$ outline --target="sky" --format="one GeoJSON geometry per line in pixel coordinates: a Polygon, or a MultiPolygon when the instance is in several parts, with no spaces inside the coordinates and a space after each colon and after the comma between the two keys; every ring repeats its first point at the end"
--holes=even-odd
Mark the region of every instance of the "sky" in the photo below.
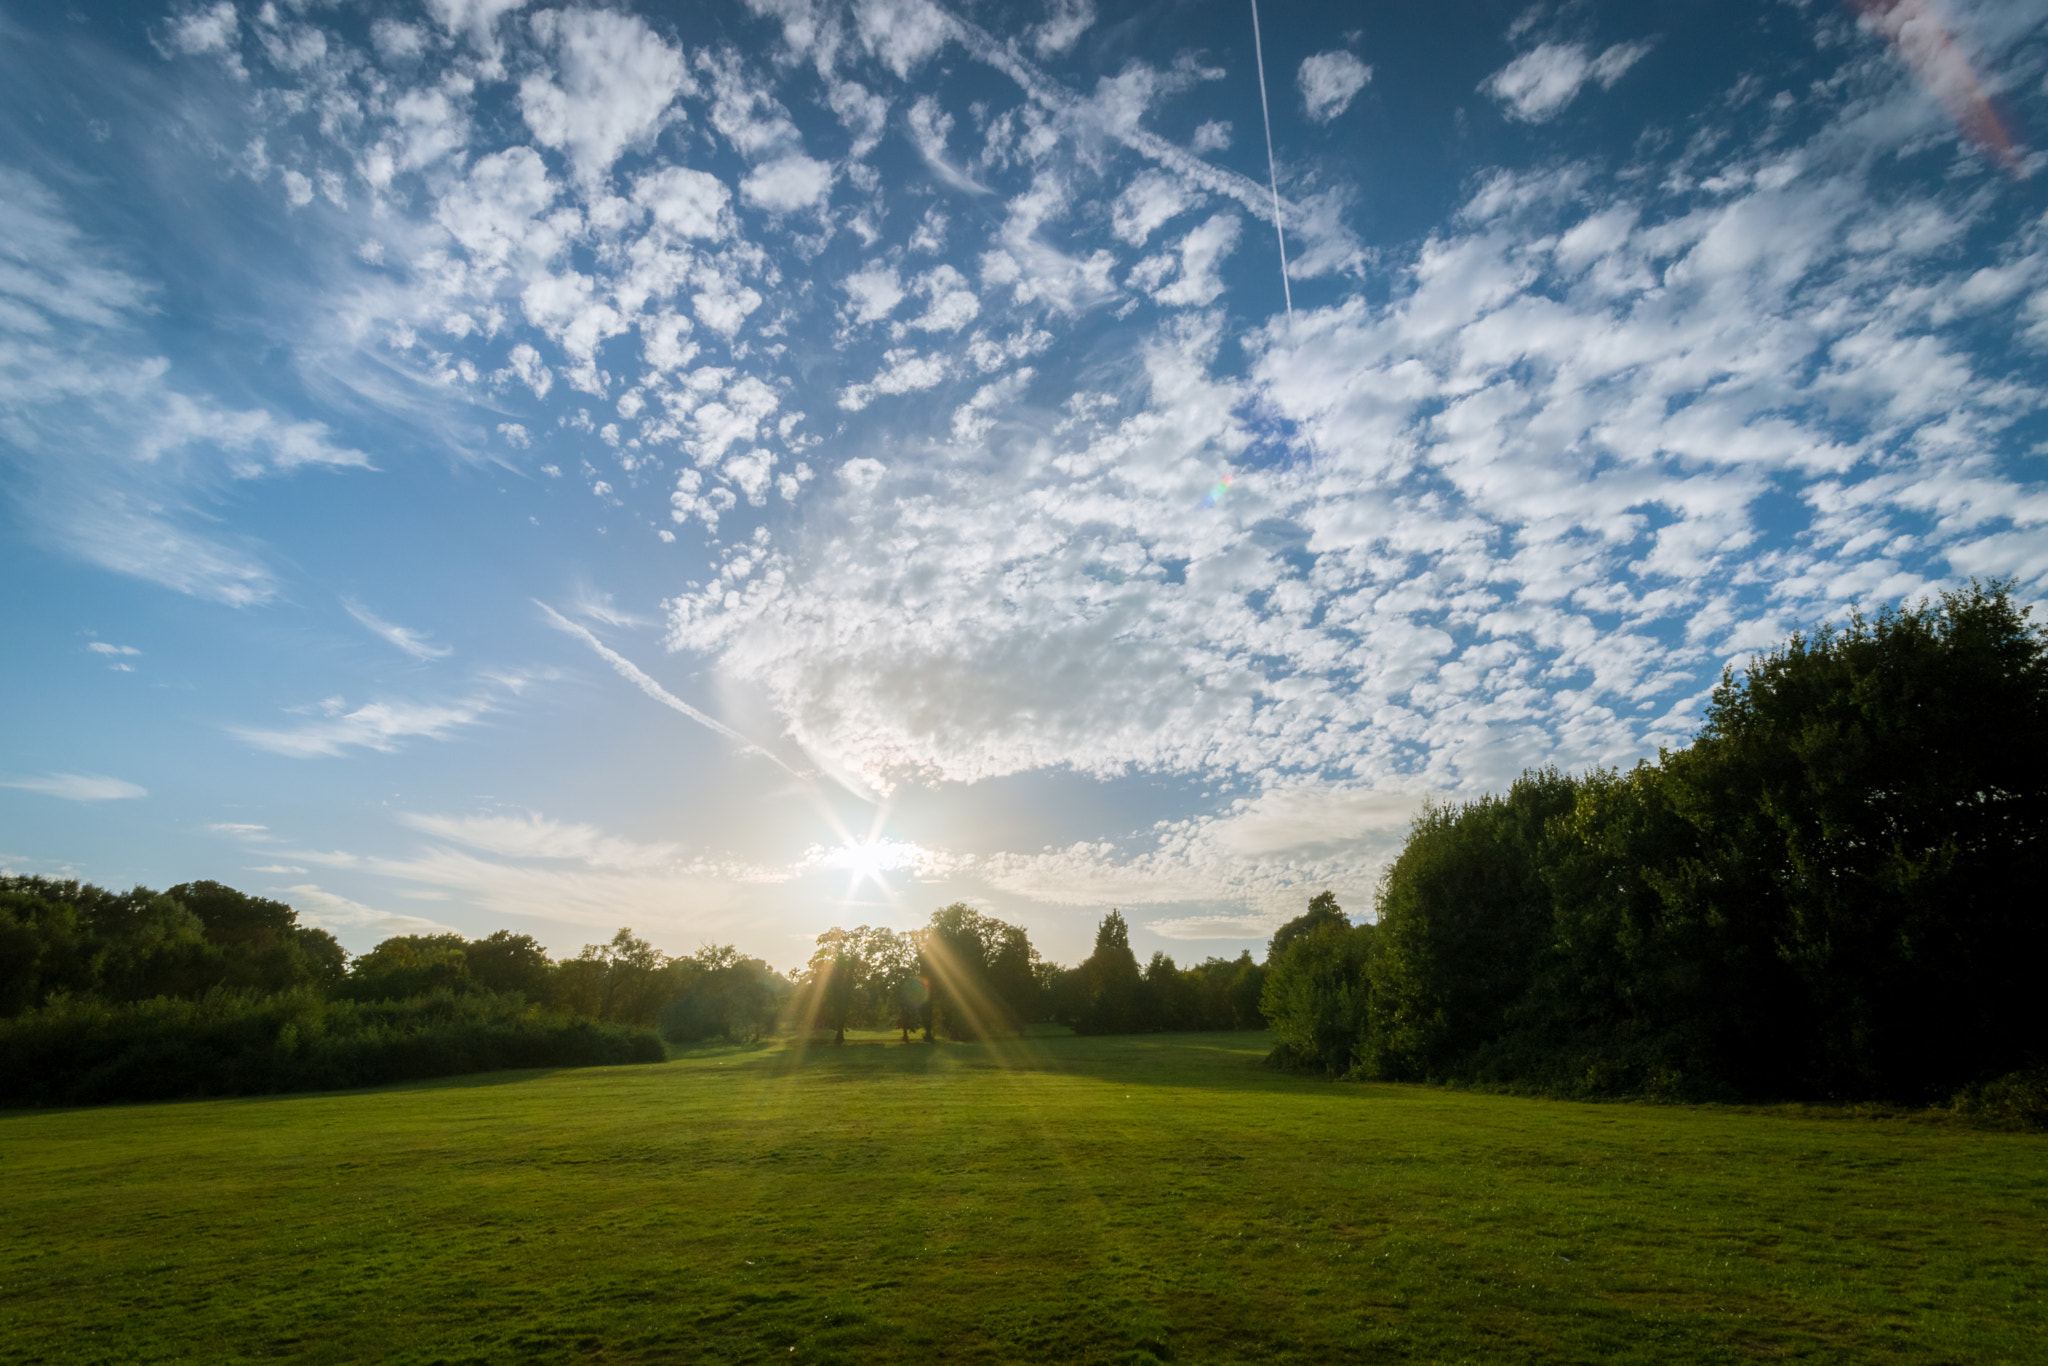
{"type": "Polygon", "coordinates": [[[209,878],[286,901],[358,952],[395,933],[516,929],[565,954],[626,925],[671,953],[724,942],[790,967],[830,925],[913,926],[956,899],[1026,927],[1046,957],[1077,962],[1114,906],[1141,954],[1236,955],[1327,888],[1357,915],[1422,805],[1501,791],[1529,766],[1626,766],[1689,741],[1721,671],[1815,624],[1999,577],[2036,603],[2048,587],[2048,0],[1745,0],[1264,6],[1256,47],[1249,4],[771,0],[578,8],[517,0],[0,4],[0,869],[129,887],[209,878]]]}

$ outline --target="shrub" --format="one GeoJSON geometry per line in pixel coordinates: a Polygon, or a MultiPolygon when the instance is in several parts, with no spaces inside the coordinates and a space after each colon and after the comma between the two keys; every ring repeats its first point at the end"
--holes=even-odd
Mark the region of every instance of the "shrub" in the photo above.
{"type": "Polygon", "coordinates": [[[652,1032],[543,1012],[515,997],[439,992],[410,1000],[373,1002],[327,1001],[310,988],[264,997],[222,990],[193,1001],[165,997],[119,1005],[86,998],[59,998],[38,1011],[0,1022],[0,1103],[12,1106],[78,1104],[347,1088],[505,1068],[563,1067],[662,1061],[666,1052],[652,1032]]]}

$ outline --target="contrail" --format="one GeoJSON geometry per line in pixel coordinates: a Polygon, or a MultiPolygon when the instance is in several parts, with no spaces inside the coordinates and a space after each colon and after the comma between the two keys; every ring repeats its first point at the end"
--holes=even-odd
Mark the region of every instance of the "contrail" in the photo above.
{"type": "Polygon", "coordinates": [[[801,781],[805,776],[792,769],[773,754],[726,725],[675,696],[630,661],[605,645],[587,628],[566,618],[547,604],[536,599],[535,603],[556,627],[583,640],[620,675],[637,686],[645,695],[741,745],[744,751],[760,755],[801,781]]]}
{"type": "Polygon", "coordinates": [[[1289,324],[1292,320],[1291,287],[1288,280],[1281,203],[1277,188],[1277,170],[1272,146],[1270,113],[1264,69],[1257,0],[1250,0],[1255,42],[1255,62],[1257,69],[1269,165],[1269,180],[1273,204],[1273,219],[1279,247],[1283,292],[1289,324]]]}

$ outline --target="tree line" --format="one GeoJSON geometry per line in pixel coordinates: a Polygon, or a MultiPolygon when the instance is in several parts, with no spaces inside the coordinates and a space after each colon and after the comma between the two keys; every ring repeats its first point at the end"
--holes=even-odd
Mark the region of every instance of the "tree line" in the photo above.
{"type": "Polygon", "coordinates": [[[1248,952],[1184,967],[1160,952],[1140,966],[1119,911],[1102,918],[1090,957],[1070,968],[1042,960],[1023,928],[956,902],[911,931],[865,926],[822,933],[809,963],[787,976],[727,945],[669,957],[627,929],[558,962],[524,934],[397,936],[354,958],[287,906],[207,881],[125,893],[37,878],[0,878],[0,1103],[286,1089],[504,1066],[660,1058],[661,1042],[752,1041],[774,1032],[888,1028],[903,1040],[978,1039],[1049,1021],[1085,1034],[1271,1028],[1277,1065],[1335,1076],[1496,1084],[1567,1094],[1930,1100],[1973,1085],[2044,1089],[2048,1018],[2033,995],[2048,939],[2040,897],[2048,839],[2048,638],[1997,583],[1792,640],[1718,683],[1694,743],[1625,772],[1530,770],[1504,794],[1426,808],[1379,885],[1370,922],[1355,924],[1327,891],[1273,935],[1262,962],[1248,952]]]}
{"type": "Polygon", "coordinates": [[[1628,771],[1529,771],[1503,795],[1428,808],[1381,881],[1372,925],[1329,915],[1276,956],[1264,998],[1283,1062],[1337,1076],[1507,1084],[1564,1093],[1927,1101],[2018,1076],[2039,1091],[2048,1024],[2038,993],[2048,927],[2042,896],[2048,840],[2048,641],[2003,583],[1790,639],[1738,675],[1725,671],[1692,744],[1628,771]]]}
{"type": "Polygon", "coordinates": [[[1099,924],[1093,953],[1071,969],[1042,960],[1024,930],[959,902],[934,912],[927,926],[907,932],[864,926],[849,931],[835,927],[818,937],[815,956],[797,975],[790,1024],[800,1030],[825,1029],[840,1043],[848,1026],[900,1030],[901,1039],[980,1038],[1050,1021],[1086,1034],[1264,1028],[1259,1004],[1265,970],[1247,952],[1234,959],[1211,958],[1185,969],[1160,952],[1141,969],[1129,943],[1127,922],[1114,909],[1099,924]]]}

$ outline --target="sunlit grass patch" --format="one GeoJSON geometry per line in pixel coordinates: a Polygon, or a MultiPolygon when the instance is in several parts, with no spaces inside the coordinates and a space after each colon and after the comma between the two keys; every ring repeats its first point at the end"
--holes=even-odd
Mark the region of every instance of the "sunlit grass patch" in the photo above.
{"type": "Polygon", "coordinates": [[[0,1115],[0,1360],[602,1360],[614,1361],[1337,1360],[1740,1361],[1779,1356],[1837,1360],[2024,1361],[2048,1357],[2048,1147],[2040,1138],[1874,1118],[1546,1101],[1410,1087],[1331,1085],[1261,1070],[1265,1035],[1168,1035],[903,1045],[892,1032],[824,1042],[695,1047],[664,1065],[466,1078],[368,1092],[0,1115]]]}

